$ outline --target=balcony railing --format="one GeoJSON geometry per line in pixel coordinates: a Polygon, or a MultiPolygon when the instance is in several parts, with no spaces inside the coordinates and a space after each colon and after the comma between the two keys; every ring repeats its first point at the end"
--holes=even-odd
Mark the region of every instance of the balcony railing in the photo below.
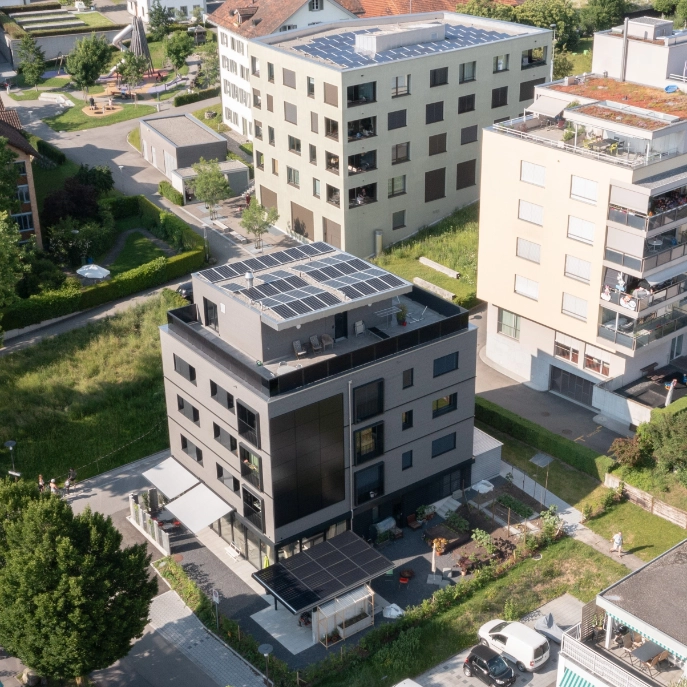
{"type": "Polygon", "coordinates": [[[587,646],[579,640],[580,625],[579,624],[564,633],[561,646],[561,653],[568,657],[587,671],[601,679],[612,687],[647,687],[647,682],[635,676],[622,668],[593,649],[587,646]]]}
{"type": "Polygon", "coordinates": [[[648,249],[645,257],[641,258],[607,248],[605,250],[605,259],[611,262],[636,270],[644,272],[662,266],[679,259],[687,255],[687,242],[674,245],[668,244],[667,247],[656,250],[648,249]]]}
{"type": "Polygon", "coordinates": [[[606,302],[621,306],[632,312],[640,312],[649,308],[655,306],[680,295],[687,291],[687,277],[682,281],[671,285],[652,294],[645,290],[641,290],[642,294],[638,296],[621,291],[615,288],[610,287],[602,289],[601,296],[602,305],[606,302]]]}
{"type": "Polygon", "coordinates": [[[686,326],[687,326],[687,311],[673,305],[672,312],[647,322],[635,324],[631,321],[622,325],[610,324],[600,324],[598,328],[598,337],[613,342],[621,346],[634,350],[648,345],[654,341],[661,339],[686,326]],[[624,326],[627,330],[623,331],[624,326]]]}
{"type": "Polygon", "coordinates": [[[262,492],[262,482],[259,467],[243,461],[241,465],[241,474],[244,479],[262,492]]]}
{"type": "Polygon", "coordinates": [[[610,206],[609,208],[608,219],[621,224],[642,230],[649,231],[665,226],[677,221],[687,218],[687,205],[683,205],[651,216],[644,216],[623,208],[610,206]]]}
{"type": "Polygon", "coordinates": [[[243,517],[248,521],[258,528],[259,532],[264,532],[263,519],[262,512],[253,508],[245,502],[243,504],[243,517]]]}

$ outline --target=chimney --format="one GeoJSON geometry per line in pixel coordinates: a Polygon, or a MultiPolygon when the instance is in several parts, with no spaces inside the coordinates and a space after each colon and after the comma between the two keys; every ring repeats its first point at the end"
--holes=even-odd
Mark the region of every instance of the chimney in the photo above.
{"type": "Polygon", "coordinates": [[[620,79],[621,83],[625,81],[627,60],[628,44],[629,39],[628,36],[628,27],[629,19],[625,17],[623,32],[623,42],[621,64],[620,79]]]}
{"type": "Polygon", "coordinates": [[[251,271],[247,271],[245,274],[246,283],[248,288],[252,288],[253,287],[254,277],[253,273],[251,271]]]}

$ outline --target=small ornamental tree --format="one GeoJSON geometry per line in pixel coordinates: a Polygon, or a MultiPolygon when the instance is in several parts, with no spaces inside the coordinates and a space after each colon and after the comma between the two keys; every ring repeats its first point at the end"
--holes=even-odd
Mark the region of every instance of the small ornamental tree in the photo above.
{"type": "MultiPolygon", "coordinates": [[[[17,299],[16,286],[26,270],[26,265],[23,259],[23,250],[18,243],[21,239],[17,223],[4,211],[0,211],[0,312],[5,308],[13,304],[17,299]]],[[[0,345],[2,345],[2,331],[0,327],[0,345]]],[[[0,517],[3,506],[0,503],[0,517]]],[[[0,556],[3,554],[0,545],[0,556]]],[[[2,315],[0,313],[0,325],[2,315]]],[[[3,492],[0,491],[0,498],[3,492]]]]}
{"type": "Polygon", "coordinates": [[[127,51],[124,55],[122,62],[119,67],[119,72],[124,83],[129,87],[129,92],[135,97],[136,96],[135,89],[141,82],[148,67],[148,62],[145,57],[136,55],[132,51],[127,51]]]}
{"type": "Polygon", "coordinates": [[[163,40],[169,31],[171,24],[171,18],[168,9],[162,6],[160,0],[154,0],[149,10],[149,17],[148,26],[151,40],[158,42],[163,40]]]}
{"type": "Polygon", "coordinates": [[[268,232],[270,226],[276,223],[279,217],[278,213],[276,208],[266,208],[260,204],[254,199],[244,211],[240,223],[243,228],[250,234],[254,235],[255,245],[257,249],[260,245],[262,235],[268,232]]]}
{"type": "Polygon", "coordinates": [[[79,169],[75,177],[81,184],[94,187],[99,194],[106,194],[114,188],[114,183],[112,171],[107,165],[100,165],[92,167],[86,164],[82,164],[79,169]]]}
{"type": "Polygon", "coordinates": [[[568,52],[562,50],[555,53],[554,58],[553,76],[554,80],[562,79],[564,77],[572,74],[574,68],[574,64],[568,52]]]}
{"type": "Polygon", "coordinates": [[[180,69],[184,66],[186,58],[192,54],[195,46],[193,37],[186,32],[179,31],[174,33],[165,39],[165,54],[174,68],[177,75],[180,69]]]}
{"type": "Polygon", "coordinates": [[[232,193],[228,181],[220,168],[217,160],[206,161],[201,157],[200,161],[191,166],[196,173],[196,177],[186,183],[198,199],[204,202],[211,211],[211,219],[215,219],[216,215],[216,207],[219,202],[230,197],[232,193]]]}
{"type": "Polygon", "coordinates": [[[42,80],[42,76],[46,69],[45,56],[43,51],[38,45],[36,41],[30,34],[26,34],[21,38],[18,50],[18,55],[20,63],[20,68],[24,81],[27,85],[37,87],[42,80]]]}
{"type": "Polygon", "coordinates": [[[82,89],[85,98],[89,88],[95,85],[97,80],[109,65],[111,54],[110,46],[105,38],[94,33],[76,41],[74,48],[67,58],[66,63],[66,69],[78,87],[82,89]]]}
{"type": "Polygon", "coordinates": [[[203,82],[205,88],[209,88],[219,81],[220,73],[219,56],[217,43],[213,42],[208,42],[198,50],[200,54],[201,59],[200,76],[203,82]]]}
{"type": "Polygon", "coordinates": [[[514,20],[521,23],[548,29],[553,23],[556,27],[556,50],[564,48],[570,49],[574,47],[578,39],[577,27],[578,21],[578,15],[570,0],[527,0],[514,8],[514,20]]]}

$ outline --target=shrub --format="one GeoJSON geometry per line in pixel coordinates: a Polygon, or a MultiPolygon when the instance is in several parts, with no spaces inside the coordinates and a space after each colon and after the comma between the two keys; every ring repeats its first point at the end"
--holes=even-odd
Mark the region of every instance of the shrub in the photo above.
{"type": "Polygon", "coordinates": [[[480,529],[475,529],[472,533],[472,539],[480,546],[485,549],[485,550],[490,556],[495,552],[496,548],[491,536],[487,532],[480,529]]]}
{"type": "Polygon", "coordinates": [[[502,494],[497,498],[497,502],[507,508],[509,508],[518,515],[524,518],[529,518],[534,512],[531,508],[509,494],[502,494]]]}
{"type": "Polygon", "coordinates": [[[4,312],[1,321],[3,329],[7,331],[28,326],[39,322],[73,313],[78,311],[82,292],[77,288],[64,288],[57,291],[46,291],[26,299],[20,300],[4,312]]]}
{"type": "Polygon", "coordinates": [[[61,9],[61,3],[56,1],[49,1],[51,2],[29,3],[25,5],[12,5],[3,7],[3,12],[9,14],[13,14],[29,12],[55,10],[61,9]]]}
{"type": "Polygon", "coordinates": [[[192,93],[186,93],[175,96],[173,100],[173,105],[176,107],[184,105],[219,96],[220,94],[220,87],[212,87],[214,88],[205,89],[192,93]]]}
{"type": "Polygon", "coordinates": [[[106,207],[111,211],[112,215],[115,220],[133,216],[139,214],[139,196],[117,196],[119,197],[107,198],[100,201],[100,205],[106,207]]]}
{"type": "Polygon", "coordinates": [[[519,621],[521,616],[521,615],[518,611],[517,607],[512,599],[507,599],[504,605],[503,616],[504,620],[509,621],[519,621]]]}
{"type": "Polygon", "coordinates": [[[445,524],[450,528],[458,532],[468,532],[470,528],[469,522],[465,519],[458,515],[455,511],[452,511],[447,514],[447,516],[445,520],[445,524]]]}
{"type": "Polygon", "coordinates": [[[253,145],[250,141],[245,143],[241,144],[238,147],[252,158],[253,156],[253,145]]]}
{"type": "Polygon", "coordinates": [[[583,522],[584,521],[588,521],[592,516],[593,512],[593,508],[591,504],[585,504],[582,509],[583,522]]]}
{"type": "Polygon", "coordinates": [[[651,444],[637,434],[631,438],[619,437],[612,442],[609,452],[620,465],[631,467],[639,467],[647,464],[651,462],[651,455],[652,449],[651,444]]]}
{"type": "Polygon", "coordinates": [[[53,161],[58,165],[61,165],[65,163],[67,158],[63,151],[60,150],[51,144],[42,139],[38,139],[36,147],[38,152],[43,156],[53,161]]]}
{"type": "Polygon", "coordinates": [[[161,195],[177,205],[183,205],[183,198],[182,194],[173,187],[170,182],[166,181],[161,181],[159,184],[158,191],[161,195]]]}
{"type": "Polygon", "coordinates": [[[608,488],[604,493],[601,498],[600,502],[602,509],[606,510],[614,505],[617,501],[617,492],[613,489],[608,488]]]}

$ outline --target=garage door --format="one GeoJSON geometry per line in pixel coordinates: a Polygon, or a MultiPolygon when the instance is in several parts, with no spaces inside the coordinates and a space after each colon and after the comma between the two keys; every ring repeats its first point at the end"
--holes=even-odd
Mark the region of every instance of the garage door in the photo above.
{"type": "Polygon", "coordinates": [[[551,365],[550,384],[550,390],[561,394],[587,406],[592,406],[592,398],[594,383],[580,376],[551,365]]]}

